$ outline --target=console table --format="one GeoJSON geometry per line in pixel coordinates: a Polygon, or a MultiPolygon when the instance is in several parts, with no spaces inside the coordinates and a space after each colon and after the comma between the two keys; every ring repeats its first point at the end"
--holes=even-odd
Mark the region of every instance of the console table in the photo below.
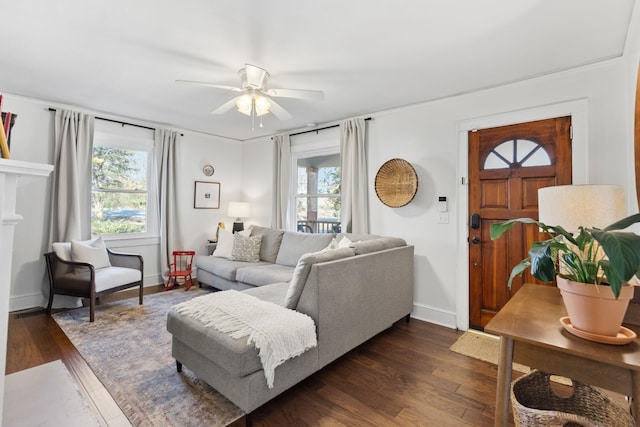
{"type": "MultiPolygon", "coordinates": [[[[520,289],[485,327],[485,331],[500,336],[500,355],[498,373],[495,418],[495,426],[508,426],[510,418],[510,387],[512,379],[512,363],[517,362],[541,370],[573,379],[583,383],[600,387],[632,397],[632,410],[637,424],[640,425],[640,343],[638,339],[628,344],[619,346],[598,343],[582,339],[571,334],[564,330],[558,319],[567,315],[562,300],[559,289],[549,286],[526,284],[520,289]]],[[[626,325],[638,333],[637,327],[626,325]]]]}
{"type": "Polygon", "coordinates": [[[14,230],[15,226],[22,218],[16,211],[16,197],[19,178],[39,177],[43,178],[48,176],[53,169],[52,165],[37,164],[7,159],[0,159],[0,295],[0,424],[2,419],[2,407],[4,399],[4,385],[7,342],[11,276],[14,230]]]}

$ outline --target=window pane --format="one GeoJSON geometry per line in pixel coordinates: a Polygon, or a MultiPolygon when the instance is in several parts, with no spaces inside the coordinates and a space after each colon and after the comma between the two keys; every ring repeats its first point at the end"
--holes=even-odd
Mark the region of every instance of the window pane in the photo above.
{"type": "Polygon", "coordinates": [[[92,189],[109,189],[146,190],[147,152],[121,149],[99,146],[94,146],[92,164],[92,189]]]}
{"type": "Polygon", "coordinates": [[[95,192],[92,192],[92,234],[106,234],[137,233],[147,231],[147,193],[95,192]]]}
{"type": "Polygon", "coordinates": [[[340,197],[299,197],[297,200],[297,230],[302,232],[317,233],[335,233],[340,232],[340,217],[341,201],[340,197]]]}

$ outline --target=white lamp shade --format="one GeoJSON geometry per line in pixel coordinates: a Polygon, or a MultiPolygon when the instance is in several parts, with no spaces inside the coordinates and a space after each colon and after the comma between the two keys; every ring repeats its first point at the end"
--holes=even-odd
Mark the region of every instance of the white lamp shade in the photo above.
{"type": "Polygon", "coordinates": [[[230,202],[228,209],[228,216],[233,217],[240,218],[244,218],[249,217],[250,213],[250,207],[249,203],[245,202],[230,202]]]}
{"type": "Polygon", "coordinates": [[[538,209],[540,222],[553,226],[558,225],[570,232],[577,232],[579,226],[603,228],[621,219],[626,217],[626,205],[623,187],[612,185],[563,185],[538,189],[538,209]]]}

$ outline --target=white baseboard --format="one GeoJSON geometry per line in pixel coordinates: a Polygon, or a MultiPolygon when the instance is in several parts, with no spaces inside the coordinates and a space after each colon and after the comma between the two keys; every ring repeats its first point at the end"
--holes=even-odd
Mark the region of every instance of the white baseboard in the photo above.
{"type": "Polygon", "coordinates": [[[456,317],[455,313],[438,309],[421,304],[414,303],[414,308],[411,317],[420,320],[454,329],[456,329],[456,317]]]}
{"type": "MultiPolygon", "coordinates": [[[[44,296],[41,292],[32,293],[23,295],[11,296],[10,301],[9,311],[17,311],[46,306],[46,300],[44,296]]],[[[153,286],[163,284],[163,279],[161,275],[144,276],[144,287],[153,286]]],[[[55,306],[55,299],[54,301],[54,308],[55,306]]]]}

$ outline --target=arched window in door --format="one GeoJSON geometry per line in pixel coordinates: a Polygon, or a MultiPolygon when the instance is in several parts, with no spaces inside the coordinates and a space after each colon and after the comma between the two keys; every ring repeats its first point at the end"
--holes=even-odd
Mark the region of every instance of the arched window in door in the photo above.
{"type": "Polygon", "coordinates": [[[542,145],[534,141],[523,139],[515,139],[502,142],[495,147],[487,156],[485,160],[483,169],[501,169],[513,167],[524,167],[545,166],[552,165],[551,160],[549,155],[542,145]]]}

